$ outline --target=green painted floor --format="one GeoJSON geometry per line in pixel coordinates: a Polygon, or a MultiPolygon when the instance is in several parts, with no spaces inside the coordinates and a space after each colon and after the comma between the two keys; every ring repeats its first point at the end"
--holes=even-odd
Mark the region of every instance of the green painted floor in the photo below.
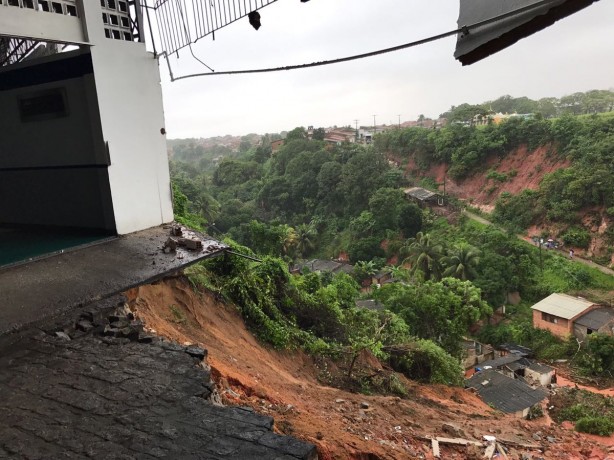
{"type": "Polygon", "coordinates": [[[0,230],[0,267],[26,261],[43,256],[68,250],[80,246],[87,245],[112,236],[107,232],[99,230],[71,228],[47,227],[14,227],[2,226],[0,230]]]}

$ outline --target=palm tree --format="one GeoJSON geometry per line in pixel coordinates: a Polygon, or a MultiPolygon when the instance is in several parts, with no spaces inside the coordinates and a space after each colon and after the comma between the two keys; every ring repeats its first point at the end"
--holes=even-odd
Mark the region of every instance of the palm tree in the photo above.
{"type": "Polygon", "coordinates": [[[317,232],[311,225],[301,224],[295,228],[296,242],[296,249],[299,257],[303,257],[307,251],[314,248],[314,243],[312,238],[316,236],[317,232]]]}
{"type": "Polygon", "coordinates": [[[464,281],[474,279],[477,275],[476,268],[479,263],[479,251],[475,248],[467,244],[461,244],[449,253],[448,256],[443,259],[443,264],[445,268],[442,275],[460,279],[464,281]]]}
{"type": "Polygon", "coordinates": [[[391,274],[392,279],[402,281],[409,281],[409,270],[401,266],[396,266],[390,265],[383,268],[387,272],[391,274]]]}
{"type": "Polygon", "coordinates": [[[284,233],[282,237],[282,248],[285,255],[290,255],[296,247],[298,243],[297,233],[296,233],[295,229],[287,225],[285,225],[284,233]]]}
{"type": "Polygon", "coordinates": [[[441,245],[434,240],[428,233],[418,232],[415,238],[408,239],[405,245],[401,249],[403,254],[408,254],[402,264],[409,263],[411,267],[410,272],[414,275],[419,271],[423,273],[425,280],[433,279],[438,281],[441,277],[441,269],[440,260],[442,256],[443,249],[441,245]]]}

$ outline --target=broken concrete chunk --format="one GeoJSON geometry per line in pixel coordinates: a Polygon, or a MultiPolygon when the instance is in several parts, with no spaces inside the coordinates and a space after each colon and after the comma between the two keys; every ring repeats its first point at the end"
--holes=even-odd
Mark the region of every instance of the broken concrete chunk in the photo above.
{"type": "Polygon", "coordinates": [[[170,237],[169,237],[164,244],[163,249],[164,253],[176,252],[178,241],[177,239],[170,237]]]}
{"type": "Polygon", "coordinates": [[[185,349],[185,352],[191,356],[192,356],[201,360],[204,360],[207,355],[207,351],[204,349],[200,347],[194,346],[190,346],[185,349]]]}
{"type": "Polygon", "coordinates": [[[69,335],[62,331],[59,331],[55,332],[56,337],[68,341],[72,340],[71,339],[69,335]]]}
{"type": "Polygon", "coordinates": [[[458,426],[454,424],[450,423],[444,423],[442,426],[442,431],[454,437],[461,438],[465,438],[466,436],[463,430],[458,426]]]}
{"type": "Polygon", "coordinates": [[[178,241],[179,244],[186,247],[188,249],[193,250],[202,249],[202,242],[200,239],[196,238],[180,238],[178,241]]]}
{"type": "Polygon", "coordinates": [[[90,321],[85,319],[81,319],[76,323],[75,327],[79,330],[84,332],[88,332],[93,329],[93,325],[90,321]]]}

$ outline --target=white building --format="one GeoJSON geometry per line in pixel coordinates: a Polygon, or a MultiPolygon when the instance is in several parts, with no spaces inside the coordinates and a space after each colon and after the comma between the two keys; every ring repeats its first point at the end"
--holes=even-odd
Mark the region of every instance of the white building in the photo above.
{"type": "Polygon", "coordinates": [[[0,227],[44,226],[96,229],[112,234],[125,234],[155,226],[173,220],[173,214],[158,60],[145,49],[139,0],[0,0],[0,197],[0,227]],[[69,43],[73,51],[60,52],[69,43]]]}

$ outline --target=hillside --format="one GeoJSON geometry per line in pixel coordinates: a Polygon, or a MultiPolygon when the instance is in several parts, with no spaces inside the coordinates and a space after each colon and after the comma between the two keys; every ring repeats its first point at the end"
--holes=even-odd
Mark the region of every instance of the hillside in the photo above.
{"type": "MultiPolygon", "coordinates": [[[[494,411],[467,390],[439,385],[420,385],[397,375],[410,390],[405,397],[368,395],[340,390],[327,384],[338,373],[333,364],[324,360],[317,361],[298,351],[277,351],[264,346],[248,331],[235,307],[220,302],[209,292],[196,293],[184,278],[173,278],[148,286],[142,286],[129,292],[130,307],[149,329],[160,335],[185,343],[199,344],[209,351],[208,361],[219,392],[226,404],[246,406],[275,418],[277,430],[310,441],[317,445],[321,459],[366,459],[433,458],[428,438],[436,436],[461,437],[477,441],[488,433],[507,443],[509,458],[535,458],[576,460],[605,459],[608,445],[614,444],[614,439],[591,437],[579,434],[543,418],[532,421],[520,420],[494,411]],[[543,453],[534,448],[526,448],[521,445],[539,446],[543,453]],[[546,441],[547,436],[555,437],[554,442],[546,441]]],[[[475,459],[482,458],[482,449],[442,445],[442,458],[475,459]]],[[[389,374],[374,358],[364,354],[361,358],[361,369],[373,373],[389,374]]]]}

